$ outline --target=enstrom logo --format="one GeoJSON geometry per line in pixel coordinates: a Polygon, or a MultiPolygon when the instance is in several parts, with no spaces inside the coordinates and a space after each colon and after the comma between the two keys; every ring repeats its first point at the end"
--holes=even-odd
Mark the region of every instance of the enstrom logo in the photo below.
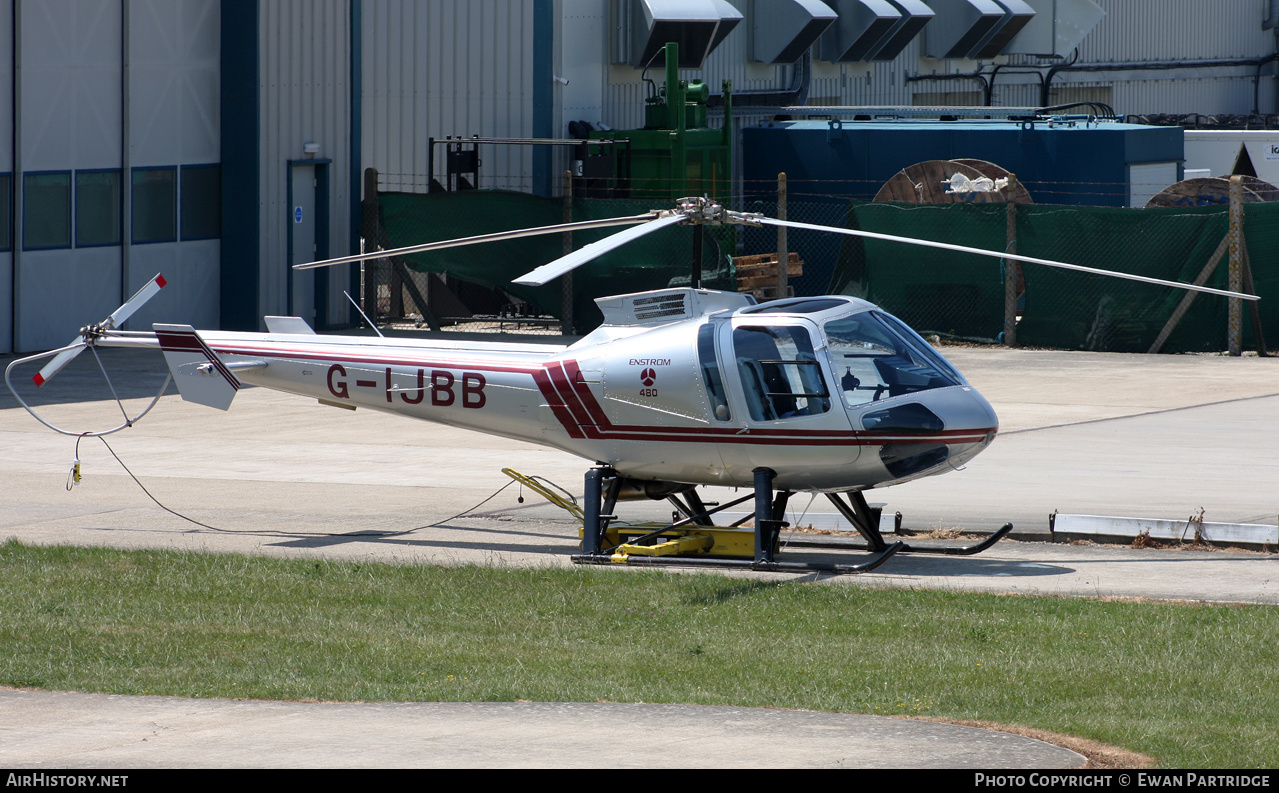
{"type": "Polygon", "coordinates": [[[653,368],[645,368],[641,373],[641,381],[644,386],[651,386],[655,383],[656,373],[653,368]]]}

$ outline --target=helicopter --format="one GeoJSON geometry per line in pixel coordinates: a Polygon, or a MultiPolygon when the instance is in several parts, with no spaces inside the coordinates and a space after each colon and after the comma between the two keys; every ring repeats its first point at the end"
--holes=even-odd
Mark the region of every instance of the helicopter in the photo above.
{"type": "MultiPolygon", "coordinates": [[[[33,380],[41,387],[75,356],[97,346],[159,349],[183,399],[226,411],[244,384],[280,390],[343,409],[373,409],[552,447],[593,462],[584,479],[580,563],[743,565],[756,570],[855,573],[874,569],[901,551],[971,555],[989,548],[1013,528],[1010,523],[974,545],[936,547],[886,542],[865,491],[950,472],[988,448],[998,432],[998,419],[990,404],[942,354],[902,321],[866,300],[844,295],[784,298],[760,303],[751,295],[702,288],[695,254],[690,286],[597,298],[604,320],[600,327],[568,346],[321,335],[299,317],[265,317],[266,332],[197,331],[189,325],[156,323],[151,331],[123,331],[119,327],[166,283],[158,274],[105,321],[84,327],[69,346],[11,362],[4,375],[11,392],[41,423],[67,435],[102,435],[121,430],[149,412],[164,391],[137,417],[101,433],[71,433],[46,422],[18,395],[9,377],[15,365],[50,358],[33,380]],[[852,548],[872,555],[856,564],[781,561],[776,558],[786,504],[794,492],[824,494],[865,540],[852,548]],[[613,513],[617,502],[632,499],[669,500],[680,518],[658,526],[623,525],[613,513]],[[715,526],[714,514],[753,499],[754,527],[715,526]],[[697,486],[748,488],[750,493],[723,504],[702,502],[697,486]]],[[[590,228],[630,226],[529,272],[514,283],[540,286],[618,247],[672,225],[692,225],[696,239],[706,225],[782,226],[929,246],[1251,300],[1257,296],[1014,254],[858,230],[802,223],[731,211],[707,198],[681,198],[674,207],[631,216],[518,230],[359,254],[294,266],[311,269],[471,244],[590,228]]],[[[529,477],[521,480],[555,500],[529,477]]]]}

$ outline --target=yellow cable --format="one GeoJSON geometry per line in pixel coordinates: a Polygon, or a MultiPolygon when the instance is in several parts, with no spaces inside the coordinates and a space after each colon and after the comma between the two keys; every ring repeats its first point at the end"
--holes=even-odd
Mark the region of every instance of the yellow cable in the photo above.
{"type": "Polygon", "coordinates": [[[584,514],[582,508],[577,504],[538,481],[536,477],[531,477],[520,473],[510,468],[503,468],[502,472],[522,485],[537,493],[555,505],[570,513],[580,523],[584,524],[584,514]]]}

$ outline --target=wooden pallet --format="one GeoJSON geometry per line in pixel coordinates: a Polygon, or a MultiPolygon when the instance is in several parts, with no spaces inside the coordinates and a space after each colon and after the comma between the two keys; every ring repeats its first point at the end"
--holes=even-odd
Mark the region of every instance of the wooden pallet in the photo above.
{"type": "MultiPolygon", "coordinates": [[[[734,257],[734,264],[737,276],[737,291],[743,293],[752,293],[757,300],[766,300],[779,298],[777,281],[779,276],[778,256],[774,253],[734,257]]],[[[803,276],[802,263],[795,252],[790,252],[788,257],[787,274],[788,278],[803,276]]],[[[792,287],[788,295],[793,294],[792,287]]]]}

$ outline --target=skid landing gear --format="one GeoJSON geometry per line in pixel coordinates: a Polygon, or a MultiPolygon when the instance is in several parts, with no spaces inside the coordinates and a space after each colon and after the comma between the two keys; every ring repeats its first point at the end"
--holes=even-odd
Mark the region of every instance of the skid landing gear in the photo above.
{"type": "MultiPolygon", "coordinates": [[[[844,501],[838,493],[830,493],[826,496],[866,541],[866,546],[843,544],[837,546],[819,541],[805,539],[791,540],[789,544],[794,547],[817,548],[837,547],[880,552],[889,547],[884,540],[880,531],[880,510],[869,506],[863,493],[859,491],[851,491],[846,494],[848,501],[844,501]]],[[[998,530],[979,542],[968,546],[913,546],[901,541],[896,543],[903,552],[945,555],[974,555],[986,550],[1008,534],[1014,526],[1008,522],[998,530]]]]}
{"type": "MultiPolygon", "coordinates": [[[[790,491],[773,491],[774,472],[766,468],[755,469],[753,494],[722,504],[704,505],[694,490],[686,493],[684,502],[675,495],[667,497],[685,518],[660,526],[615,526],[616,515],[612,514],[623,481],[614,469],[599,466],[587,472],[583,510],[582,553],[572,556],[573,562],[585,564],[672,565],[746,569],[774,572],[848,574],[872,571],[903,550],[938,552],[930,548],[912,548],[903,542],[886,543],[878,530],[878,513],[871,510],[860,493],[848,494],[852,507],[840,500],[835,503],[868,542],[865,546],[855,546],[850,549],[871,552],[871,557],[854,564],[778,561],[779,535],[786,524],[783,518],[790,491]],[[714,526],[710,516],[753,498],[755,529],[714,526]]],[[[1011,529],[1010,524],[977,547],[948,552],[976,553],[990,546],[1011,529]]],[[[790,541],[790,547],[850,548],[846,546],[790,541]]]]}

